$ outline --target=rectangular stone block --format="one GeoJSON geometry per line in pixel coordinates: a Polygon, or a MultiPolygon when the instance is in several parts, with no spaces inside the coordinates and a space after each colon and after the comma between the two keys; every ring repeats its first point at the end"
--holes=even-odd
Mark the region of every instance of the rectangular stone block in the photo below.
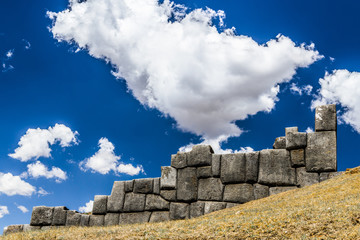
{"type": "Polygon", "coordinates": [[[273,149],[286,149],[286,137],[282,136],[284,137],[279,137],[275,139],[273,146],[273,149]]]}
{"type": "Polygon", "coordinates": [[[80,220],[80,226],[89,226],[90,216],[91,215],[88,215],[82,214],[80,220]]]}
{"type": "Polygon", "coordinates": [[[304,149],[297,149],[295,150],[290,150],[290,154],[291,164],[292,167],[300,167],[305,166],[305,153],[304,149]]]}
{"type": "Polygon", "coordinates": [[[298,131],[298,127],[288,127],[286,128],[285,129],[285,136],[289,135],[287,134],[290,133],[297,133],[298,131]]]}
{"type": "Polygon", "coordinates": [[[212,212],[221,210],[226,208],[226,203],[224,202],[205,202],[204,213],[204,214],[208,214],[212,212]]]}
{"type": "Polygon", "coordinates": [[[215,177],[220,177],[221,158],[221,155],[219,154],[213,154],[212,157],[212,166],[211,164],[212,170],[212,176],[215,177]]]}
{"type": "Polygon", "coordinates": [[[108,196],[104,195],[96,195],[94,198],[94,200],[92,214],[96,215],[97,214],[103,215],[106,214],[107,210],[107,200],[108,196]]]}
{"type": "Polygon", "coordinates": [[[270,187],[269,191],[270,195],[270,196],[276,194],[292,190],[297,189],[297,187],[293,186],[286,186],[282,187],[270,187]]]}
{"type": "Polygon", "coordinates": [[[267,197],[269,196],[269,187],[264,185],[258,184],[254,184],[254,194],[255,200],[267,197]]]}
{"type": "Polygon", "coordinates": [[[178,169],[187,167],[187,155],[190,153],[180,153],[179,151],[179,153],[171,155],[171,167],[177,168],[178,169]]]}
{"type": "Polygon", "coordinates": [[[198,145],[194,146],[188,156],[187,161],[188,166],[211,166],[212,156],[212,155],[214,152],[210,145],[198,145]]]}
{"type": "Polygon", "coordinates": [[[23,229],[24,225],[11,225],[6,227],[5,226],[3,233],[4,236],[12,233],[16,233],[23,232],[23,229]]]}
{"type": "Polygon", "coordinates": [[[222,195],[224,186],[219,178],[206,178],[204,179],[199,179],[198,192],[198,199],[200,200],[204,200],[221,201],[222,199],[222,195]]]}
{"type": "Polygon", "coordinates": [[[289,132],[286,136],[286,149],[288,150],[305,148],[307,143],[307,133],[299,132],[289,132]]]}
{"type": "Polygon", "coordinates": [[[135,179],[134,182],[134,187],[133,192],[136,193],[145,193],[143,194],[153,193],[153,179],[151,178],[145,178],[143,179],[135,179]]]}
{"type": "Polygon", "coordinates": [[[281,149],[275,149],[271,150],[267,149],[260,152],[259,168],[259,183],[267,185],[296,185],[296,179],[295,169],[291,167],[289,152],[285,150],[281,149]]]}
{"type": "Polygon", "coordinates": [[[59,206],[61,207],[54,207],[53,217],[52,224],[54,226],[63,226],[66,224],[67,210],[69,209],[64,206],[59,206]]]}
{"type": "Polygon", "coordinates": [[[165,167],[161,167],[161,171],[160,188],[163,189],[175,189],[176,187],[177,170],[175,168],[168,166],[163,166],[165,167]]]}
{"type": "Polygon", "coordinates": [[[149,222],[150,217],[151,213],[152,212],[136,212],[134,213],[121,213],[120,215],[120,219],[119,224],[127,224],[144,223],[149,222]]]}
{"type": "Polygon", "coordinates": [[[76,212],[78,211],[74,211],[70,210],[68,212],[67,210],[66,225],[67,226],[78,226],[80,225],[81,215],[83,214],[76,212]]]}
{"type": "Polygon", "coordinates": [[[197,177],[200,178],[207,178],[212,176],[212,167],[210,166],[205,166],[203,167],[198,167],[197,170],[197,177]]]}
{"type": "Polygon", "coordinates": [[[194,202],[190,204],[190,218],[193,218],[198,217],[204,215],[205,203],[206,202],[198,201],[196,202],[194,202]]]}
{"type": "Polygon", "coordinates": [[[151,213],[151,216],[149,221],[150,223],[155,222],[163,222],[168,221],[170,220],[170,216],[169,211],[155,211],[151,213]]]}
{"type": "Polygon", "coordinates": [[[170,202],[170,218],[171,220],[188,219],[189,217],[189,204],[183,203],[176,203],[172,202],[171,204],[170,202]]]}
{"type": "Polygon", "coordinates": [[[224,201],[239,203],[243,203],[251,201],[255,199],[254,194],[254,189],[252,185],[247,183],[243,183],[245,184],[229,184],[225,186],[223,202],[224,201]]]}
{"type": "Polygon", "coordinates": [[[178,168],[177,187],[177,200],[184,201],[196,201],[197,199],[198,184],[197,181],[196,168],[188,167],[189,168],[179,169],[178,168]]]}
{"type": "Polygon", "coordinates": [[[305,152],[306,166],[306,170],[309,172],[318,172],[337,171],[337,153],[336,132],[334,131],[328,131],[324,132],[320,132],[308,133],[307,143],[307,147],[305,152]]]}
{"type": "Polygon", "coordinates": [[[33,207],[32,215],[31,218],[30,225],[35,226],[47,226],[51,225],[53,217],[53,215],[54,207],[36,206],[37,207],[33,207]]]}
{"type": "Polygon", "coordinates": [[[145,209],[146,211],[151,210],[169,210],[169,207],[170,203],[161,197],[162,196],[152,194],[148,194],[147,196],[146,194],[146,198],[145,209]]]}
{"type": "Polygon", "coordinates": [[[123,211],[126,212],[137,212],[144,211],[145,205],[145,194],[131,193],[126,193],[125,195],[125,199],[123,211]]]}
{"type": "Polygon", "coordinates": [[[154,194],[160,194],[160,178],[154,178],[154,182],[153,191],[154,194]]]}
{"type": "Polygon", "coordinates": [[[124,199],[125,193],[125,183],[122,181],[115,181],[113,185],[113,186],[111,194],[108,198],[107,203],[107,212],[121,212],[123,208],[124,199]]]}
{"type": "MultiPolygon", "coordinates": [[[[41,226],[32,226],[29,224],[24,224],[23,227],[23,231],[26,232],[36,231],[41,229],[41,226]]],[[[5,235],[5,230],[3,234],[5,235]]]]}
{"type": "Polygon", "coordinates": [[[248,152],[250,153],[245,153],[246,164],[246,168],[245,173],[246,177],[245,181],[248,182],[252,183],[257,182],[258,178],[259,160],[259,152],[248,152]]]}
{"type": "Polygon", "coordinates": [[[160,192],[160,196],[166,200],[169,201],[176,201],[176,190],[161,190],[160,192]]]}
{"type": "Polygon", "coordinates": [[[246,174],[246,165],[245,154],[243,153],[237,153],[235,154],[223,154],[221,158],[221,179],[223,183],[236,183],[245,182],[246,174]]]}
{"type": "Polygon", "coordinates": [[[319,173],[313,172],[306,172],[306,171],[305,167],[301,167],[296,169],[297,177],[297,185],[301,187],[309,186],[319,182],[319,173]]]}
{"type": "Polygon", "coordinates": [[[132,192],[133,190],[134,180],[128,180],[130,181],[125,181],[124,185],[125,183],[125,190],[126,194],[128,192],[132,192]]]}
{"type": "Polygon", "coordinates": [[[334,104],[330,104],[332,105],[325,105],[316,107],[315,114],[315,130],[316,132],[321,131],[336,131],[337,129],[337,122],[336,109],[336,105],[334,104]]]}
{"type": "Polygon", "coordinates": [[[104,226],[118,225],[119,224],[119,220],[120,214],[118,213],[108,213],[105,215],[104,222],[104,226]]]}
{"type": "Polygon", "coordinates": [[[105,215],[90,215],[89,224],[89,226],[104,226],[105,215]]]}

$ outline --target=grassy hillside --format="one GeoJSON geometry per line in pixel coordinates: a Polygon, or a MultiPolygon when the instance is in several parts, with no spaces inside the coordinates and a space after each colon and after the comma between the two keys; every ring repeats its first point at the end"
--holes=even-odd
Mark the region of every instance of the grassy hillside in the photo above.
{"type": "Polygon", "coordinates": [[[103,227],[81,228],[75,227],[54,229],[41,232],[21,233],[9,235],[2,239],[99,239],[249,239],[356,239],[360,239],[360,167],[348,171],[342,175],[330,180],[308,187],[287,192],[266,198],[250,202],[233,208],[220,211],[195,219],[152,224],[142,224],[111,227],[103,227]]]}

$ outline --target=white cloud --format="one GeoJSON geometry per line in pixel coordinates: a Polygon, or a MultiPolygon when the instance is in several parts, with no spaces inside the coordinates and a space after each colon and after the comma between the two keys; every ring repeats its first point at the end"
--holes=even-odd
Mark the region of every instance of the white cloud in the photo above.
{"type": "Polygon", "coordinates": [[[314,132],[313,128],[309,127],[305,130],[306,133],[310,133],[314,132]]]}
{"type": "Polygon", "coordinates": [[[25,213],[29,211],[25,206],[20,205],[16,207],[22,212],[25,213]]]}
{"type": "Polygon", "coordinates": [[[350,72],[347,70],[335,70],[331,73],[326,72],[324,78],[318,79],[321,87],[318,91],[318,94],[312,103],[312,108],[315,108],[317,106],[327,104],[339,104],[343,107],[343,111],[339,112],[338,115],[339,123],[345,123],[350,125],[360,134],[360,72],[350,72]]]}
{"type": "Polygon", "coordinates": [[[28,183],[24,181],[18,176],[14,176],[10,173],[1,173],[0,171],[0,192],[9,196],[17,195],[30,196],[34,193],[36,192],[36,188],[28,183]]]}
{"type": "Polygon", "coordinates": [[[37,194],[40,196],[45,196],[51,194],[45,190],[41,187],[39,187],[39,191],[38,189],[37,194]]]}
{"type": "Polygon", "coordinates": [[[140,165],[135,167],[131,164],[126,164],[120,163],[119,165],[120,156],[116,156],[114,151],[115,147],[107,138],[101,138],[98,143],[100,149],[91,157],[86,159],[79,164],[81,170],[86,171],[89,169],[93,172],[97,172],[101,174],[108,174],[112,169],[116,173],[124,173],[130,175],[136,175],[142,172],[144,173],[143,167],[140,165]]]}
{"type": "Polygon", "coordinates": [[[15,153],[9,154],[9,156],[20,161],[25,162],[31,159],[37,159],[41,157],[45,157],[47,158],[51,157],[51,150],[50,146],[58,142],[59,142],[62,147],[68,147],[72,144],[78,144],[77,137],[78,133],[77,131],[73,132],[70,128],[62,124],[55,124],[55,126],[47,129],[39,129],[41,128],[33,129],[28,129],[25,135],[23,135],[18,143],[19,147],[15,149],[15,153]]]}
{"type": "Polygon", "coordinates": [[[27,167],[28,169],[26,173],[23,174],[23,176],[29,176],[35,178],[44,177],[48,179],[55,178],[57,183],[67,179],[67,173],[60,169],[61,168],[54,167],[50,170],[43,164],[39,161],[34,162],[36,163],[28,164],[27,167]]]}
{"type": "Polygon", "coordinates": [[[12,58],[14,53],[14,49],[10,49],[12,50],[7,51],[6,56],[8,59],[12,58]]]}
{"type": "Polygon", "coordinates": [[[79,212],[83,213],[87,213],[92,212],[93,207],[93,203],[95,203],[91,200],[84,205],[86,206],[79,207],[79,212]]]}
{"type": "Polygon", "coordinates": [[[0,206],[0,218],[2,218],[6,215],[10,213],[9,212],[7,206],[0,206]]]}
{"type": "Polygon", "coordinates": [[[332,62],[336,61],[335,60],[335,58],[331,57],[329,57],[329,60],[332,62]]]}
{"type": "Polygon", "coordinates": [[[290,87],[290,89],[291,93],[295,94],[300,95],[300,96],[304,94],[309,95],[310,95],[313,89],[314,88],[310,85],[306,85],[302,86],[299,87],[296,83],[292,83],[290,87]]]}
{"type": "Polygon", "coordinates": [[[115,69],[113,73],[116,77],[125,79],[131,92],[143,105],[157,109],[166,115],[174,118],[181,130],[195,133],[207,140],[226,139],[231,136],[238,136],[243,132],[234,122],[263,111],[269,112],[274,108],[279,89],[277,84],[290,81],[299,67],[307,67],[322,57],[314,48],[314,44],[297,46],[290,38],[280,35],[264,44],[260,45],[248,36],[239,36],[235,34],[235,28],[226,29],[220,33],[212,23],[214,19],[218,19],[221,25],[225,16],[224,12],[210,9],[196,9],[190,12],[185,7],[166,0],[160,5],[157,0],[89,0],[81,3],[71,0],[69,9],[58,13],[48,12],[48,16],[54,21],[50,31],[57,40],[76,44],[81,49],[86,49],[91,56],[111,62],[115,69]]]}
{"type": "Polygon", "coordinates": [[[28,50],[32,47],[31,46],[30,42],[24,39],[22,39],[22,40],[24,44],[24,48],[27,50],[28,50]]]}

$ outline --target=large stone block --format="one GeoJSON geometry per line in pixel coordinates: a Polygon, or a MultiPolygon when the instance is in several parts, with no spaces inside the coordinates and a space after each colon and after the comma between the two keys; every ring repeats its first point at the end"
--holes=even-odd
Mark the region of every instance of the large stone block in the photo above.
{"type": "Polygon", "coordinates": [[[105,215],[104,222],[104,226],[118,225],[119,224],[119,220],[120,214],[118,213],[108,213],[105,215]]]}
{"type": "Polygon", "coordinates": [[[77,211],[70,210],[72,211],[67,211],[66,224],[66,226],[79,226],[80,224],[81,216],[82,214],[77,212],[77,211]]]}
{"type": "Polygon", "coordinates": [[[23,232],[23,229],[24,225],[12,225],[5,227],[3,233],[4,236],[10,234],[10,233],[14,233],[23,232]]]}
{"type": "Polygon", "coordinates": [[[319,173],[313,172],[306,172],[306,171],[305,167],[301,167],[296,169],[297,177],[297,185],[301,187],[309,186],[319,182],[319,173]]]}
{"type": "Polygon", "coordinates": [[[134,181],[135,180],[128,180],[130,181],[125,181],[124,185],[125,183],[125,192],[128,193],[126,192],[131,192],[133,191],[134,181]]]}
{"type": "Polygon", "coordinates": [[[120,219],[119,223],[122,224],[127,224],[144,223],[149,222],[150,217],[151,213],[152,212],[137,212],[133,213],[121,213],[120,215],[120,219]]]}
{"type": "Polygon", "coordinates": [[[252,185],[250,184],[245,183],[243,184],[229,184],[225,186],[224,195],[224,196],[223,200],[226,201],[239,203],[243,203],[248,202],[255,199],[254,194],[254,189],[252,185]]]}
{"type": "Polygon", "coordinates": [[[255,200],[267,197],[269,196],[269,187],[264,185],[258,184],[254,184],[254,194],[255,200]]]}
{"type": "Polygon", "coordinates": [[[165,200],[170,201],[176,201],[176,190],[161,190],[160,192],[160,196],[164,198],[165,200]]]}
{"type": "Polygon", "coordinates": [[[180,153],[179,151],[179,153],[171,155],[171,166],[175,168],[183,168],[187,167],[187,157],[189,153],[180,153]]]}
{"type": "Polygon", "coordinates": [[[89,226],[104,226],[105,215],[90,215],[89,224],[89,226]]]}
{"type": "Polygon", "coordinates": [[[298,149],[305,148],[307,143],[307,133],[299,132],[289,132],[286,136],[286,149],[290,150],[293,149],[298,149]]]}
{"type": "Polygon", "coordinates": [[[171,220],[188,219],[189,217],[189,204],[183,203],[175,203],[173,201],[170,205],[170,218],[171,220]]]}
{"type": "Polygon", "coordinates": [[[337,171],[337,154],[336,131],[327,131],[325,132],[320,132],[308,133],[307,143],[307,147],[305,152],[306,166],[306,170],[310,172],[320,172],[333,171],[337,171]]]}
{"type": "Polygon", "coordinates": [[[285,186],[283,187],[270,187],[269,192],[270,196],[273,195],[288,191],[293,190],[298,188],[294,186],[285,186]]]}
{"type": "Polygon", "coordinates": [[[54,207],[54,208],[53,216],[52,225],[57,226],[64,226],[66,224],[67,212],[68,208],[65,207],[65,206],[62,206],[58,207],[54,207]]]}
{"type": "Polygon", "coordinates": [[[259,176],[258,181],[260,184],[271,185],[295,185],[296,183],[295,179],[296,177],[295,173],[295,169],[291,168],[289,152],[283,149],[275,149],[271,150],[267,149],[260,152],[259,169],[259,176]]]}
{"type": "Polygon", "coordinates": [[[161,167],[161,173],[160,188],[163,189],[175,189],[176,187],[177,170],[175,168],[168,166],[163,166],[165,167],[161,167]]]}
{"type": "Polygon", "coordinates": [[[219,178],[207,178],[205,179],[199,179],[198,192],[198,199],[201,200],[206,200],[221,201],[222,199],[222,194],[224,186],[219,178]]]}
{"type": "Polygon", "coordinates": [[[226,154],[222,155],[221,160],[221,179],[223,183],[236,183],[245,182],[246,172],[246,165],[245,154],[243,153],[239,153],[235,154],[226,154]]]}
{"type": "Polygon", "coordinates": [[[31,218],[30,225],[35,226],[46,226],[51,225],[53,217],[53,215],[54,207],[36,206],[37,207],[33,207],[32,215],[31,218]]]}
{"type": "Polygon", "coordinates": [[[170,216],[169,211],[155,211],[151,213],[151,216],[149,222],[163,222],[168,221],[170,220],[170,216]]]}
{"type": "Polygon", "coordinates": [[[273,149],[286,149],[286,137],[282,136],[284,137],[279,137],[275,139],[275,141],[273,145],[273,149]]]}
{"type": "Polygon", "coordinates": [[[126,193],[125,195],[125,199],[123,211],[126,212],[137,212],[144,211],[145,203],[145,194],[130,193],[126,193]]]}
{"type": "Polygon", "coordinates": [[[177,187],[177,200],[184,201],[196,201],[197,199],[197,192],[198,186],[197,181],[196,168],[187,167],[189,168],[180,169],[178,170],[177,187]]]}
{"type": "Polygon", "coordinates": [[[226,208],[226,202],[205,202],[204,213],[204,214],[208,214],[212,212],[221,210],[226,208]]]}
{"type": "MultiPolygon", "coordinates": [[[[29,224],[24,224],[23,227],[23,231],[26,232],[36,231],[41,229],[41,226],[32,226],[29,224]]],[[[5,230],[3,234],[5,235],[5,230]]]]}
{"type": "Polygon", "coordinates": [[[253,183],[253,182],[257,182],[258,178],[259,160],[259,152],[248,152],[250,153],[245,153],[246,164],[246,168],[245,173],[246,177],[245,181],[253,183]]]}
{"type": "Polygon", "coordinates": [[[162,198],[161,196],[152,194],[147,194],[146,197],[145,210],[169,210],[169,207],[170,203],[162,198]]]}
{"type": "Polygon", "coordinates": [[[83,214],[81,216],[80,222],[80,226],[89,226],[90,216],[91,215],[87,215],[83,214]]]}
{"type": "Polygon", "coordinates": [[[336,109],[336,105],[334,104],[330,104],[332,105],[325,105],[316,107],[315,116],[315,130],[316,132],[321,131],[336,131],[337,129],[337,122],[336,109]]]}
{"type": "Polygon", "coordinates": [[[193,218],[198,217],[204,215],[205,203],[206,202],[198,201],[196,202],[191,203],[190,208],[190,218],[193,218]]]}
{"type": "Polygon", "coordinates": [[[285,134],[287,137],[288,133],[294,133],[298,132],[298,127],[288,127],[286,128],[285,129],[285,134]]]}
{"type": "Polygon", "coordinates": [[[212,167],[210,166],[205,166],[203,167],[198,167],[197,170],[197,177],[200,178],[208,178],[212,176],[212,167]]]}
{"type": "Polygon", "coordinates": [[[135,179],[134,182],[134,187],[133,192],[136,193],[142,193],[144,194],[153,193],[153,179],[151,178],[145,178],[143,179],[135,179]]]}
{"type": "Polygon", "coordinates": [[[111,194],[108,198],[107,203],[107,212],[121,212],[123,208],[124,199],[125,193],[125,183],[122,181],[115,181],[113,185],[113,186],[111,194]]]}
{"type": "Polygon", "coordinates": [[[153,191],[154,194],[160,194],[160,178],[154,178],[154,182],[153,191]]]}
{"type": "Polygon", "coordinates": [[[188,156],[187,161],[188,166],[211,166],[212,156],[212,155],[214,152],[210,145],[198,145],[194,146],[188,156]]]}
{"type": "Polygon", "coordinates": [[[220,177],[221,158],[221,155],[219,154],[213,154],[212,157],[212,166],[211,164],[212,170],[212,176],[215,177],[220,177]]]}
{"type": "Polygon", "coordinates": [[[97,215],[95,214],[99,214],[103,215],[106,214],[107,210],[107,202],[108,196],[104,195],[96,195],[94,198],[94,200],[92,214],[97,215]]]}
{"type": "Polygon", "coordinates": [[[305,153],[304,149],[297,149],[295,150],[290,150],[290,154],[291,164],[292,167],[300,167],[305,166],[305,153]]]}

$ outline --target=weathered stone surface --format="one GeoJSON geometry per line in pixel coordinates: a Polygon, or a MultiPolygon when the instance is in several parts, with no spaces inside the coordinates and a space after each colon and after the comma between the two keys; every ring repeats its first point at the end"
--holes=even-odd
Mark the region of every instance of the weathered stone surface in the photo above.
{"type": "Polygon", "coordinates": [[[145,194],[130,193],[126,193],[125,195],[125,199],[123,211],[126,212],[137,212],[144,211],[145,203],[145,194]]]}
{"type": "Polygon", "coordinates": [[[300,167],[305,166],[305,156],[304,149],[297,149],[295,150],[290,150],[290,154],[291,164],[292,167],[300,167]]]}
{"type": "Polygon", "coordinates": [[[250,153],[245,153],[246,164],[246,168],[245,173],[246,177],[245,181],[253,183],[253,182],[257,182],[258,178],[259,160],[259,152],[248,152],[250,153]]]}
{"type": "Polygon", "coordinates": [[[124,185],[125,183],[125,190],[126,194],[128,192],[132,192],[133,190],[134,180],[128,180],[130,181],[125,181],[124,185]]]}
{"type": "Polygon", "coordinates": [[[170,201],[176,201],[176,190],[161,190],[160,192],[160,196],[164,198],[165,200],[170,201]]]}
{"type": "Polygon", "coordinates": [[[299,132],[289,132],[286,136],[286,149],[290,150],[292,149],[296,149],[305,148],[307,143],[307,133],[299,132]]]}
{"type": "Polygon", "coordinates": [[[125,193],[125,183],[122,181],[115,181],[113,185],[113,186],[111,194],[108,198],[107,203],[107,212],[121,212],[123,208],[124,199],[125,193]]]}
{"type": "Polygon", "coordinates": [[[119,220],[120,214],[118,213],[108,213],[105,215],[104,222],[104,226],[118,225],[119,224],[119,220]]]}
{"type": "Polygon", "coordinates": [[[153,191],[154,194],[160,194],[160,178],[154,178],[154,182],[153,191]]]}
{"type": "Polygon", "coordinates": [[[255,200],[267,197],[269,196],[269,187],[264,185],[258,184],[254,184],[254,194],[255,200]]]}
{"type": "Polygon", "coordinates": [[[226,208],[231,208],[239,205],[241,204],[228,202],[227,204],[226,202],[226,208]]]}
{"type": "Polygon", "coordinates": [[[5,226],[3,233],[4,236],[10,234],[10,233],[14,233],[23,232],[23,225],[11,225],[6,227],[5,226]]]}
{"type": "Polygon", "coordinates": [[[152,212],[136,212],[134,213],[121,213],[120,215],[120,219],[119,223],[122,224],[129,224],[140,223],[144,223],[149,222],[150,217],[151,213],[152,212]]]}
{"type": "Polygon", "coordinates": [[[286,137],[282,136],[284,137],[279,137],[275,139],[275,141],[273,145],[273,149],[286,149],[286,137]]]}
{"type": "Polygon", "coordinates": [[[169,207],[170,203],[162,198],[161,196],[152,194],[147,194],[146,197],[145,210],[169,210],[169,207]]]}
{"type": "Polygon", "coordinates": [[[67,212],[68,208],[65,207],[65,206],[62,206],[58,207],[54,207],[53,217],[52,224],[53,225],[58,226],[62,226],[66,224],[67,212]]]}
{"type": "Polygon", "coordinates": [[[183,203],[173,203],[173,201],[170,205],[170,219],[172,220],[185,219],[189,218],[189,204],[183,203]]]}
{"type": "Polygon", "coordinates": [[[153,179],[151,178],[146,178],[142,179],[135,179],[134,182],[134,187],[133,192],[136,193],[142,193],[146,194],[149,193],[153,193],[153,179]]]}
{"type": "Polygon", "coordinates": [[[160,188],[163,189],[175,189],[176,187],[177,170],[175,168],[168,166],[164,166],[166,167],[161,167],[161,173],[160,188]]]}
{"type": "Polygon", "coordinates": [[[276,194],[292,190],[297,189],[297,187],[293,186],[285,186],[283,187],[270,187],[269,192],[270,196],[276,194]]]}
{"type": "Polygon", "coordinates": [[[198,192],[198,199],[201,200],[206,200],[221,201],[222,199],[222,194],[224,186],[219,178],[207,178],[205,179],[199,179],[198,192]]]}
{"type": "Polygon", "coordinates": [[[204,215],[205,202],[199,201],[191,203],[190,208],[190,218],[193,218],[198,217],[204,215]]]}
{"type": "Polygon", "coordinates": [[[71,211],[67,211],[66,224],[66,226],[79,226],[80,224],[81,217],[81,213],[78,213],[77,211],[69,210],[71,211]]]}
{"type": "Polygon", "coordinates": [[[343,174],[345,172],[339,171],[341,172],[324,172],[320,173],[320,180],[319,178],[320,182],[321,182],[332,178],[343,174]]]}
{"type": "Polygon", "coordinates": [[[219,154],[213,154],[212,157],[212,176],[215,177],[220,177],[221,158],[221,155],[219,154]]]}
{"type": "Polygon", "coordinates": [[[305,152],[306,158],[306,170],[310,172],[320,172],[333,171],[337,171],[337,156],[336,135],[336,131],[327,131],[325,132],[320,132],[308,133],[307,143],[307,147],[305,152]]]}
{"type": "Polygon", "coordinates": [[[336,131],[337,129],[337,122],[336,109],[336,105],[334,104],[330,104],[332,105],[325,105],[316,107],[315,116],[315,130],[316,132],[321,131],[336,131]]]}
{"type": "Polygon", "coordinates": [[[189,168],[180,169],[178,170],[177,185],[177,200],[184,201],[195,201],[197,198],[197,193],[198,185],[197,183],[196,168],[187,167],[189,168]]]}
{"type": "Polygon", "coordinates": [[[212,157],[212,153],[214,153],[214,152],[210,145],[197,145],[195,146],[194,146],[188,156],[187,161],[188,166],[211,166],[212,157]]]}
{"type": "Polygon", "coordinates": [[[298,127],[288,127],[286,128],[285,129],[285,134],[287,137],[288,133],[294,133],[298,132],[298,127]]]}
{"type": "Polygon", "coordinates": [[[94,200],[92,214],[97,215],[95,214],[99,214],[103,215],[106,214],[107,210],[107,200],[108,196],[104,195],[96,195],[94,198],[94,200]]]}
{"type": "Polygon", "coordinates": [[[180,153],[179,151],[179,153],[171,155],[171,166],[175,168],[183,168],[187,167],[187,157],[189,153],[180,153]]]}
{"type": "Polygon", "coordinates": [[[295,173],[295,169],[291,168],[289,152],[283,149],[275,149],[271,150],[267,149],[260,152],[259,169],[259,176],[258,181],[260,184],[271,185],[296,185],[295,179],[296,177],[295,173]]]}
{"type": "Polygon", "coordinates": [[[204,214],[206,214],[226,208],[226,203],[224,202],[205,202],[204,214]]]}
{"type": "Polygon", "coordinates": [[[151,213],[151,216],[149,222],[163,222],[168,221],[170,220],[170,216],[169,211],[155,211],[151,213]]]}
{"type": "Polygon", "coordinates": [[[222,155],[221,160],[221,179],[223,183],[234,183],[245,182],[246,170],[246,165],[245,154],[243,153],[239,153],[235,154],[226,154],[222,155]]]}
{"type": "Polygon", "coordinates": [[[255,199],[254,194],[254,189],[252,185],[250,184],[245,183],[243,184],[229,184],[225,186],[224,195],[223,201],[242,203],[248,202],[255,199]]]}
{"type": "Polygon", "coordinates": [[[23,227],[23,231],[26,232],[36,231],[41,229],[41,226],[32,226],[29,224],[24,224],[23,227]]]}
{"type": "Polygon", "coordinates": [[[41,226],[41,230],[43,231],[47,231],[53,228],[55,226],[41,226]]]}
{"type": "Polygon", "coordinates": [[[90,215],[89,224],[89,226],[104,226],[104,223],[105,215],[90,215]]]}
{"type": "Polygon", "coordinates": [[[51,225],[53,217],[53,213],[54,209],[53,207],[37,206],[33,208],[32,214],[31,218],[30,225],[35,226],[44,226],[51,225]]]}
{"type": "Polygon", "coordinates": [[[319,174],[315,172],[306,172],[306,171],[305,167],[301,167],[296,169],[297,177],[297,185],[301,187],[309,186],[319,182],[319,174]]]}
{"type": "Polygon", "coordinates": [[[207,178],[212,176],[212,167],[210,166],[205,166],[203,167],[198,167],[197,170],[197,177],[200,178],[207,178]]]}
{"type": "Polygon", "coordinates": [[[88,215],[82,214],[80,220],[80,226],[89,226],[90,216],[91,215],[88,215]]]}

